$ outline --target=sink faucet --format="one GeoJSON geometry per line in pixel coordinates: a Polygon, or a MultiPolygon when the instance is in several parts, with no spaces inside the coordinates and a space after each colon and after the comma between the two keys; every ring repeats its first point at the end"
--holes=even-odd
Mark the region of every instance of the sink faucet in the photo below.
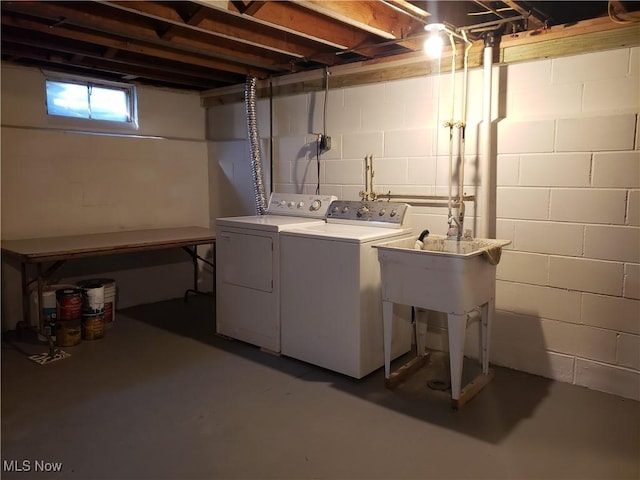
{"type": "Polygon", "coordinates": [[[452,239],[454,238],[460,241],[462,233],[462,226],[460,222],[454,216],[450,214],[448,218],[448,222],[449,226],[447,233],[447,239],[452,239]]]}
{"type": "Polygon", "coordinates": [[[449,226],[447,233],[447,239],[454,239],[454,237],[457,241],[464,240],[468,240],[472,238],[470,229],[464,230],[464,215],[461,211],[457,218],[450,214],[448,218],[448,222],[449,226]]]}

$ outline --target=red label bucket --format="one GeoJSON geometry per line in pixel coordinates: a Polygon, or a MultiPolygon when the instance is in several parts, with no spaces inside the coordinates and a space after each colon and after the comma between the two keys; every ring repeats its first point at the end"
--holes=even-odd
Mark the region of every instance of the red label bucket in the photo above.
{"type": "Polygon", "coordinates": [[[83,291],[81,289],[71,288],[56,290],[57,311],[58,315],[57,316],[59,322],[70,320],[80,319],[82,310],[83,291]]]}

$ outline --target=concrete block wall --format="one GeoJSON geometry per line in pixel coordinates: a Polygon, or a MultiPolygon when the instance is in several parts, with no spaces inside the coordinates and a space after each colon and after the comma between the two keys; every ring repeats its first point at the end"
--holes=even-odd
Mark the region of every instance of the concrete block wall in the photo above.
{"type": "Polygon", "coordinates": [[[638,65],[640,48],[630,48],[508,66],[507,115],[498,125],[498,188],[497,197],[498,237],[506,236],[513,241],[498,268],[497,297],[498,308],[492,354],[495,362],[634,399],[640,399],[640,289],[634,275],[640,262],[640,218],[637,205],[640,185],[640,152],[638,148],[638,114],[640,110],[638,65]],[[523,348],[531,357],[546,359],[528,367],[518,350],[523,348]],[[544,98],[553,103],[553,108],[540,108],[544,98]],[[518,142],[529,135],[537,141],[518,142]],[[503,334],[510,326],[516,326],[510,335],[503,334]]]}
{"type": "MultiPolygon", "coordinates": [[[[492,336],[492,363],[635,399],[640,399],[640,159],[638,126],[640,71],[640,48],[622,48],[616,50],[494,67],[493,116],[497,131],[497,237],[513,241],[505,250],[497,271],[496,312],[492,336]]],[[[375,191],[446,195],[450,176],[448,130],[440,125],[452,116],[451,88],[460,93],[463,78],[441,75],[330,90],[327,99],[322,92],[273,99],[274,190],[313,193],[318,182],[315,132],[321,132],[325,121],[333,149],[320,155],[320,191],[344,199],[358,199],[365,182],[364,157],[373,154],[375,191]],[[323,118],[325,100],[327,117],[323,118]]],[[[482,71],[470,70],[464,183],[466,194],[480,194],[482,186],[478,164],[482,102],[482,71]]],[[[437,234],[446,233],[446,209],[420,207],[413,210],[415,232],[425,227],[437,234]]],[[[446,321],[433,314],[428,341],[433,348],[446,348],[446,321]]],[[[208,138],[215,143],[247,137],[244,125],[231,129],[210,127],[208,138]]],[[[208,109],[208,125],[217,126],[228,114],[237,119],[243,110],[243,104],[208,109]]],[[[269,135],[268,100],[259,101],[261,137],[269,135]]],[[[478,220],[474,203],[467,204],[467,227],[477,230],[478,220]]],[[[467,354],[477,357],[477,334],[469,330],[467,354]]],[[[461,96],[455,95],[453,120],[460,119],[461,96]]],[[[454,162],[462,149],[460,142],[453,143],[454,162]]],[[[454,165],[454,195],[457,191],[457,169],[454,165]]]]}
{"type": "MultiPolygon", "coordinates": [[[[39,70],[2,63],[2,153],[1,164],[2,202],[1,230],[3,240],[195,225],[209,227],[208,146],[205,139],[205,112],[200,105],[200,94],[145,87],[138,87],[139,128],[136,132],[112,130],[101,135],[78,130],[89,127],[63,123],[65,119],[48,117],[46,111],[44,74],[39,70]]],[[[72,260],[56,272],[56,278],[66,282],[81,278],[114,278],[118,285],[118,308],[181,296],[192,284],[192,261],[183,251],[164,251],[132,255],[72,260]]],[[[2,256],[2,329],[12,329],[21,318],[20,272],[18,263],[2,256]]],[[[210,272],[201,276],[212,285],[210,272]]]]}

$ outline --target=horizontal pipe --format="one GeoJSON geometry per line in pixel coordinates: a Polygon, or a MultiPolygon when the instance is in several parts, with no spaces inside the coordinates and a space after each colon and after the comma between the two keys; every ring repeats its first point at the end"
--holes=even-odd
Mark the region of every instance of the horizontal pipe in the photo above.
{"type": "MultiPolygon", "coordinates": [[[[440,195],[423,195],[405,194],[407,195],[399,194],[390,194],[392,193],[376,194],[374,192],[374,197],[377,199],[383,198],[386,199],[407,199],[430,200],[437,200],[448,201],[448,196],[440,195]]],[[[464,195],[462,198],[463,201],[473,201],[476,199],[475,195],[464,195]]]]}

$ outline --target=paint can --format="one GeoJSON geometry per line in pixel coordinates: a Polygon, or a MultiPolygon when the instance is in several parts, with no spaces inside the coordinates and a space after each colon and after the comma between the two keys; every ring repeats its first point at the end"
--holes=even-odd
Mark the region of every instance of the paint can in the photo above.
{"type": "Polygon", "coordinates": [[[64,288],[56,290],[57,312],[58,321],[62,321],[80,319],[82,308],[82,302],[83,290],[76,288],[64,288]]]}
{"type": "Polygon", "coordinates": [[[97,282],[87,283],[82,286],[83,297],[82,306],[82,315],[101,315],[104,311],[104,288],[102,284],[97,282]]]}
{"type": "Polygon", "coordinates": [[[30,321],[31,325],[38,325],[37,335],[39,340],[44,342],[48,341],[49,336],[55,341],[56,333],[57,309],[56,292],[58,289],[69,288],[75,288],[70,284],[60,284],[44,285],[42,293],[42,307],[41,316],[38,318],[38,313],[39,303],[37,285],[36,283],[30,293],[30,321]]]}
{"type": "Polygon", "coordinates": [[[81,316],[83,300],[83,290],[76,288],[64,288],[56,290],[57,315],[56,332],[56,345],[63,347],[73,346],[81,343],[81,316]]]}
{"type": "Polygon", "coordinates": [[[58,322],[56,332],[56,345],[60,347],[66,347],[78,345],[81,341],[81,321],[79,317],[78,319],[68,320],[58,322]]]}
{"type": "Polygon", "coordinates": [[[115,320],[116,308],[116,282],[112,279],[104,279],[98,278],[96,279],[89,279],[78,282],[78,286],[82,288],[86,287],[87,285],[100,284],[104,287],[104,319],[105,327],[110,327],[115,320]]]}
{"type": "Polygon", "coordinates": [[[81,327],[83,340],[95,340],[100,339],[104,337],[105,330],[104,319],[103,314],[82,314],[82,323],[81,327]]]}

